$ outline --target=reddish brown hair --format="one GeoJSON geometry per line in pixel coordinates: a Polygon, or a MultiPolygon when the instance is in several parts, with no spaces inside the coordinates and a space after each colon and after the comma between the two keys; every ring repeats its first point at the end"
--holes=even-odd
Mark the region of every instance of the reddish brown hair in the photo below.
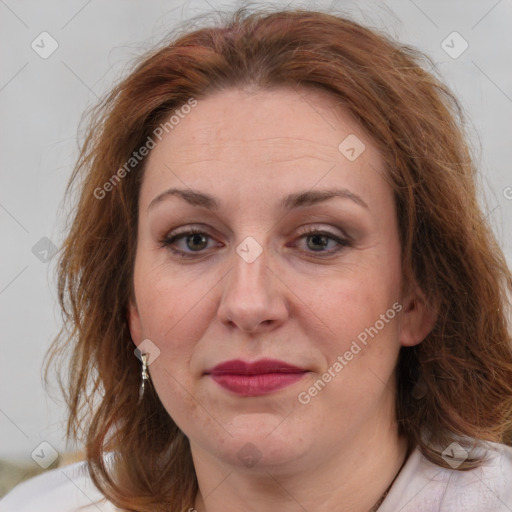
{"type": "MultiPolygon", "coordinates": [[[[194,505],[197,483],[187,440],[162,405],[152,387],[138,406],[140,368],[126,322],[126,307],[132,295],[132,274],[136,244],[137,206],[144,165],[144,159],[100,200],[95,193],[140,148],[158,125],[192,97],[199,101],[211,92],[236,87],[310,87],[326,91],[360,123],[380,149],[395,198],[401,242],[404,283],[418,283],[438,317],[434,329],[418,347],[402,348],[397,365],[396,412],[400,433],[435,463],[448,467],[438,453],[451,442],[466,437],[512,443],[512,355],[507,320],[510,304],[506,293],[512,289],[512,275],[477,203],[474,167],[465,140],[458,103],[444,85],[421,67],[422,55],[352,21],[329,14],[301,10],[251,13],[241,10],[219,25],[191,31],[145,57],[131,74],[115,88],[95,110],[72,181],[78,188],[80,198],[60,260],[59,292],[66,323],[53,351],[67,345],[72,351],[70,380],[66,385],[70,413],[68,435],[84,435],[90,470],[96,484],[118,507],[136,511],[185,510],[194,505]],[[104,464],[104,451],[116,453],[113,469],[104,464]]],[[[458,469],[467,469],[479,461],[467,462],[458,469]]]]}

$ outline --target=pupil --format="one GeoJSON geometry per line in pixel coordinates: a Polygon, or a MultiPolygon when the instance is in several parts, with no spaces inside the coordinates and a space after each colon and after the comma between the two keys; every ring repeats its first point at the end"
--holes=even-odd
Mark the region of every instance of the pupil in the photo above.
{"type": "Polygon", "coordinates": [[[327,242],[327,237],[324,235],[312,235],[310,238],[310,240],[316,240],[321,239],[324,241],[319,243],[314,243],[314,245],[320,245],[320,248],[323,248],[327,246],[328,240],[327,242]]]}
{"type": "MultiPolygon", "coordinates": [[[[199,240],[198,244],[201,244],[201,242],[204,246],[205,240],[205,236],[200,234],[194,234],[188,237],[189,241],[192,240],[192,244],[189,245],[195,245],[196,241],[197,242],[197,238],[195,237],[198,237],[200,241],[199,240]]],[[[199,247],[199,249],[205,248],[203,247],[199,247]]],[[[188,248],[194,248],[192,247],[188,246],[190,247],[188,248]]]]}

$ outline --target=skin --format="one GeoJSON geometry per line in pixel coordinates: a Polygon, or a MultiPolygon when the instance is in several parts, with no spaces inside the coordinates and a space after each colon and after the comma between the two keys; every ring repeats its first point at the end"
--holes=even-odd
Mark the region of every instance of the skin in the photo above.
{"type": "Polygon", "coordinates": [[[189,439],[200,490],[192,506],[200,512],[235,510],[295,511],[299,510],[367,512],[388,487],[405,459],[406,445],[396,432],[394,370],[400,347],[420,343],[435,322],[426,309],[421,291],[417,287],[401,295],[400,245],[392,191],[383,177],[384,163],[370,137],[322,91],[280,88],[261,91],[230,89],[205,97],[159,142],[149,155],[140,194],[137,253],[134,271],[135,299],[129,307],[129,325],[135,345],[149,338],[161,352],[149,365],[150,378],[166,410],[189,439]],[[298,383],[261,397],[242,397],[228,392],[203,373],[208,368],[231,359],[255,360],[272,357],[309,370],[298,383]],[[396,301],[404,306],[307,405],[298,401],[299,393],[307,391],[366,328],[372,326],[396,301]],[[343,188],[360,197],[365,207],[348,198],[335,198],[287,211],[280,204],[288,193],[343,188]],[[172,187],[197,190],[215,197],[221,206],[215,211],[190,204],[174,194],[154,199],[172,187]],[[176,239],[172,245],[193,257],[179,258],[162,242],[179,227],[182,232],[193,226],[208,236],[176,239]],[[366,146],[358,158],[350,162],[337,147],[349,135],[354,133],[366,146]],[[263,252],[250,264],[235,251],[246,237],[254,237],[263,252]],[[347,245],[304,234],[316,228],[351,241],[347,245]],[[257,462],[250,466],[236,455],[245,446],[257,462]]]}

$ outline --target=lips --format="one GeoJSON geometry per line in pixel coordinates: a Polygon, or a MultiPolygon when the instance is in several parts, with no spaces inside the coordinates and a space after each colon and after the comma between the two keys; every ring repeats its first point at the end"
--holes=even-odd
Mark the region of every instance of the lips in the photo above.
{"type": "Polygon", "coordinates": [[[284,388],[291,385],[301,379],[308,370],[287,363],[282,361],[269,359],[263,359],[253,362],[247,362],[240,360],[233,360],[224,362],[206,371],[205,374],[209,376],[219,385],[223,388],[233,393],[243,396],[258,396],[267,394],[284,388]]]}

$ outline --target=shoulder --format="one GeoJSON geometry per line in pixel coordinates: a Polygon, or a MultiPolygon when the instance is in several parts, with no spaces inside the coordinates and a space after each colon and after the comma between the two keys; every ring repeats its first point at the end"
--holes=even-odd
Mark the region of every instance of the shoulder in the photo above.
{"type": "MultiPolygon", "coordinates": [[[[410,512],[452,511],[463,512],[510,512],[512,508],[512,447],[495,443],[485,442],[473,453],[484,457],[482,464],[477,468],[467,471],[456,470],[457,465],[455,457],[453,460],[453,469],[442,468],[430,462],[417,449],[413,452],[378,512],[389,512],[393,511],[410,512]]],[[[462,451],[462,458],[466,454],[462,451]]]]}
{"type": "Polygon", "coordinates": [[[85,512],[93,511],[112,512],[116,510],[112,504],[108,502],[94,485],[89,475],[86,461],[67,466],[46,472],[19,485],[0,501],[0,512],[74,512],[79,510],[85,512]]]}

